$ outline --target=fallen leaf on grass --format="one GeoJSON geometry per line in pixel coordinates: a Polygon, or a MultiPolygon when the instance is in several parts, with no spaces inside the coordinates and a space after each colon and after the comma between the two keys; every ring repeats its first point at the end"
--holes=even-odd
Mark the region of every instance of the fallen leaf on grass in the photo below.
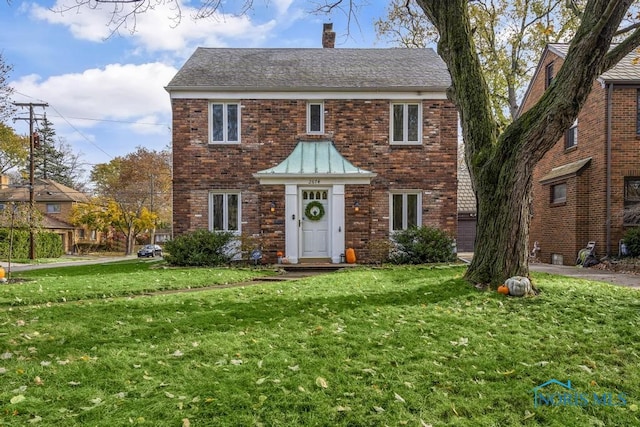
{"type": "Polygon", "coordinates": [[[190,422],[188,418],[184,418],[183,420],[182,418],[182,427],[190,427],[190,422]]]}
{"type": "Polygon", "coordinates": [[[325,378],[321,377],[317,377],[315,381],[315,382],[318,387],[325,388],[325,390],[328,386],[328,384],[325,378]]]}
{"type": "Polygon", "coordinates": [[[177,350],[171,355],[174,357],[181,357],[185,354],[179,350],[177,350]]]}
{"type": "Polygon", "coordinates": [[[242,360],[238,359],[231,359],[230,362],[232,365],[240,365],[244,362],[242,360]]]}
{"type": "Polygon", "coordinates": [[[0,359],[7,360],[12,358],[13,357],[13,353],[9,352],[5,352],[5,353],[0,354],[0,359]]]}
{"type": "Polygon", "coordinates": [[[4,374],[7,373],[7,369],[3,367],[0,367],[0,374],[4,374]]]}
{"type": "Polygon", "coordinates": [[[432,424],[428,424],[421,419],[420,418],[421,426],[422,427],[433,427],[432,424]]]}
{"type": "Polygon", "coordinates": [[[34,383],[39,386],[45,385],[44,384],[44,383],[40,377],[38,376],[37,375],[34,379],[34,383]]]}
{"type": "Polygon", "coordinates": [[[336,411],[341,412],[346,412],[351,411],[351,408],[348,406],[337,406],[336,409],[336,411]]]}
{"type": "Polygon", "coordinates": [[[13,404],[17,404],[25,400],[26,399],[25,396],[20,394],[21,395],[17,395],[10,399],[10,403],[13,404]]]}
{"type": "Polygon", "coordinates": [[[78,386],[82,383],[74,381],[70,381],[69,383],[68,381],[68,385],[73,386],[78,386]]]}
{"type": "Polygon", "coordinates": [[[166,392],[164,393],[166,397],[170,398],[174,398],[175,396],[175,395],[169,392],[164,391],[166,392]]]}
{"type": "Polygon", "coordinates": [[[535,416],[535,415],[536,414],[531,412],[527,410],[525,411],[525,415],[523,419],[524,420],[526,420],[535,416]]]}
{"type": "Polygon", "coordinates": [[[374,406],[373,408],[377,413],[381,413],[385,412],[384,408],[378,406],[374,406]]]}
{"type": "Polygon", "coordinates": [[[257,385],[259,385],[263,384],[266,380],[268,378],[264,377],[259,379],[256,382],[257,385]]]}
{"type": "Polygon", "coordinates": [[[29,423],[37,423],[41,421],[42,421],[42,419],[41,417],[36,415],[37,416],[35,416],[27,421],[29,423]]]}
{"type": "Polygon", "coordinates": [[[593,372],[592,369],[585,365],[579,365],[577,366],[586,372],[590,374],[593,372]]]}
{"type": "Polygon", "coordinates": [[[394,392],[394,396],[397,401],[404,403],[406,403],[405,399],[400,396],[400,395],[394,392]]]}

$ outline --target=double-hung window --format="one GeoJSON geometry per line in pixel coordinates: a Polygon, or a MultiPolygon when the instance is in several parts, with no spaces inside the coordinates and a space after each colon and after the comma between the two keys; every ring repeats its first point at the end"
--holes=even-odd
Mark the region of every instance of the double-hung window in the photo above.
{"type": "Polygon", "coordinates": [[[566,183],[559,183],[551,186],[551,203],[554,204],[565,203],[567,198],[567,187],[566,183]]]}
{"type": "Polygon", "coordinates": [[[59,213],[61,212],[61,205],[58,203],[47,203],[46,206],[46,211],[48,214],[59,213]]]}
{"type": "Polygon", "coordinates": [[[240,220],[241,216],[240,207],[240,194],[237,192],[210,192],[209,197],[209,229],[212,231],[223,231],[240,232],[240,220]]]}
{"type": "Polygon", "coordinates": [[[566,131],[565,136],[565,149],[568,149],[576,146],[578,142],[578,120],[576,119],[570,128],[566,131]]]}
{"type": "Polygon", "coordinates": [[[240,143],[240,103],[211,102],[210,105],[210,143],[240,143]]]}
{"type": "Polygon", "coordinates": [[[407,229],[416,226],[421,226],[421,217],[420,213],[422,210],[421,192],[415,191],[409,191],[405,192],[395,192],[390,195],[390,213],[391,231],[393,232],[407,229]]]}
{"type": "Polygon", "coordinates": [[[307,134],[320,134],[324,133],[324,109],[323,102],[307,102],[307,134]]]}
{"type": "Polygon", "coordinates": [[[391,143],[398,144],[419,144],[421,140],[421,136],[422,132],[421,127],[422,108],[420,103],[393,103],[391,106],[391,143]]]}
{"type": "Polygon", "coordinates": [[[640,225],[640,177],[625,177],[624,186],[624,217],[623,221],[625,225],[640,225]]]}

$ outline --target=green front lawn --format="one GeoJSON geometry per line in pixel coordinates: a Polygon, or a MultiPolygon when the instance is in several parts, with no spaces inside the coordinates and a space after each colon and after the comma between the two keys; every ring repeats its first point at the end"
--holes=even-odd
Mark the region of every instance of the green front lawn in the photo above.
{"type": "MultiPolygon", "coordinates": [[[[423,426],[427,425],[492,426],[640,426],[640,328],[640,291],[546,275],[536,276],[541,296],[521,299],[477,291],[462,282],[463,267],[441,268],[419,267],[351,270],[289,282],[133,298],[111,298],[105,291],[124,296],[126,286],[189,287],[240,280],[235,274],[257,271],[216,269],[138,270],[125,264],[120,269],[133,268],[128,272],[109,267],[84,276],[82,266],[67,276],[61,268],[55,277],[41,271],[28,273],[34,281],[0,286],[0,425],[83,426],[300,426],[423,426]],[[587,403],[535,407],[533,388],[553,379],[573,385],[573,394],[587,399],[587,403]]],[[[546,397],[562,395],[567,391],[556,384],[543,389],[546,397]]]]}

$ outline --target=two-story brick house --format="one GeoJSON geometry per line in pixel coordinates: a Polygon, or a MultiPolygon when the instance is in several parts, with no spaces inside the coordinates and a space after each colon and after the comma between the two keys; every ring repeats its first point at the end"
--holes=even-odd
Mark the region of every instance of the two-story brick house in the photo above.
{"type": "Polygon", "coordinates": [[[166,87],[171,99],[173,118],[173,224],[175,236],[198,229],[225,230],[263,237],[265,260],[274,262],[281,251],[291,264],[310,260],[340,263],[346,248],[354,248],[359,259],[366,259],[368,242],[388,238],[393,231],[416,225],[431,225],[445,230],[456,237],[456,212],[457,111],[445,95],[451,81],[444,63],[431,49],[334,49],[331,24],[324,24],[323,48],[272,48],[254,49],[198,48],[166,87]]]}
{"type": "MultiPolygon", "coordinates": [[[[86,227],[80,227],[72,225],[70,220],[73,208],[76,205],[89,202],[88,197],[83,193],[52,180],[35,178],[34,183],[34,206],[42,215],[39,225],[42,229],[59,235],[61,240],[64,253],[70,253],[75,251],[75,244],[81,241],[97,241],[97,232],[86,227]]],[[[7,176],[1,176],[0,181],[0,209],[4,210],[12,204],[28,206],[30,202],[30,193],[28,185],[10,186],[7,176]]],[[[8,226],[8,224],[0,224],[0,226],[8,226]]]]}
{"type": "MultiPolygon", "coordinates": [[[[577,252],[591,241],[595,241],[597,256],[618,255],[620,240],[628,227],[639,225],[637,212],[640,204],[640,67],[635,62],[635,51],[594,81],[591,93],[573,125],[539,163],[533,173],[533,214],[530,230],[531,245],[538,240],[541,250],[537,256],[543,261],[570,265],[576,262],[577,252]]],[[[538,100],[562,65],[568,50],[567,44],[551,44],[544,51],[522,103],[523,112],[538,100]]]]}

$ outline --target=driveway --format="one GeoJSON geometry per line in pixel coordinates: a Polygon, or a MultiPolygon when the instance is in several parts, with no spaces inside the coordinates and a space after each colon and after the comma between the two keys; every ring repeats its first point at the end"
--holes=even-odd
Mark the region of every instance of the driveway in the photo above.
{"type": "MultiPolygon", "coordinates": [[[[573,266],[556,265],[541,263],[530,263],[529,266],[530,271],[571,277],[585,280],[605,282],[616,285],[640,289],[640,275],[629,273],[624,273],[573,266]]],[[[459,253],[458,258],[465,262],[470,262],[474,253],[459,253]]]]}

